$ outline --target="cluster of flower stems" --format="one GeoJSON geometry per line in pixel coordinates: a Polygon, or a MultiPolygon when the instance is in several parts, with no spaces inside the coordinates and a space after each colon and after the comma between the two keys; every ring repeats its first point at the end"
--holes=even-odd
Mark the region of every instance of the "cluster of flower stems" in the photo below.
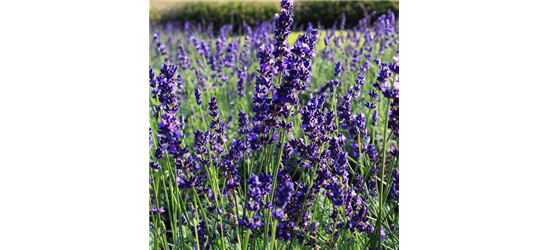
{"type": "Polygon", "coordinates": [[[398,249],[399,219],[399,146],[399,87],[398,24],[390,11],[373,21],[368,13],[353,29],[344,29],[345,17],[331,28],[315,27],[311,24],[299,27],[293,23],[293,1],[281,0],[281,9],[272,22],[259,21],[252,26],[244,22],[242,30],[234,30],[230,23],[215,31],[212,24],[190,21],[181,23],[151,24],[149,81],[150,91],[149,141],[150,155],[149,197],[150,249],[398,249]]]}

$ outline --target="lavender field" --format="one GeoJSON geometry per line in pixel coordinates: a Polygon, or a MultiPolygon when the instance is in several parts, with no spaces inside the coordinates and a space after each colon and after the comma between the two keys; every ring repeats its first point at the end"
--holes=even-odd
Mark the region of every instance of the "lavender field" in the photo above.
{"type": "Polygon", "coordinates": [[[244,29],[235,29],[230,23],[218,28],[195,20],[150,25],[149,112],[150,249],[399,249],[399,41],[397,17],[389,10],[374,21],[368,14],[353,28],[345,27],[345,13],[332,28],[312,24],[295,27],[293,17],[293,1],[281,0],[281,11],[274,16],[274,21],[243,24],[244,29]]]}

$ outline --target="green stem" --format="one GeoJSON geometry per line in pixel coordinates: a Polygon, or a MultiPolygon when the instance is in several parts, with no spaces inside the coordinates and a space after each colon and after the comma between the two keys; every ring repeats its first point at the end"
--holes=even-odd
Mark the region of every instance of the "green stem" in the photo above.
{"type": "MultiPolygon", "coordinates": [[[[236,215],[239,216],[237,200],[236,199],[236,194],[234,188],[232,191],[235,207],[236,215]]],[[[236,233],[238,241],[239,247],[240,250],[242,249],[241,241],[240,239],[240,235],[237,229],[237,233],[236,233]]],[[[237,220],[236,216],[235,219],[236,220],[237,220]]],[[[223,230],[224,229],[220,230],[223,231],[223,230]]],[[[237,223],[238,225],[238,222],[237,223]]]]}
{"type": "Polygon", "coordinates": [[[272,230],[271,245],[270,249],[272,250],[276,250],[276,236],[277,222],[276,218],[273,222],[272,226],[272,230]]]}
{"type": "MultiPolygon", "coordinates": [[[[378,236],[381,237],[381,219],[383,215],[382,210],[383,212],[383,196],[384,176],[386,157],[387,136],[388,124],[389,118],[388,120],[388,115],[389,113],[391,100],[388,97],[387,100],[385,115],[384,134],[383,138],[382,159],[382,166],[380,176],[381,174],[380,183],[380,187],[378,191],[379,193],[379,206],[378,217],[379,219],[377,224],[379,225],[378,230],[378,236]]],[[[381,242],[381,238],[379,240],[380,244],[381,242]]],[[[394,79],[393,77],[393,81],[394,83],[394,79]]]]}

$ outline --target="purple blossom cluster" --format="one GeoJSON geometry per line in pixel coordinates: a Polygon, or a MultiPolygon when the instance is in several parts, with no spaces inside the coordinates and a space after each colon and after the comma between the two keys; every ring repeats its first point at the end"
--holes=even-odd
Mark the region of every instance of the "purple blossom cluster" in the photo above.
{"type": "Polygon", "coordinates": [[[154,249],[231,249],[246,245],[264,249],[294,249],[302,246],[308,249],[346,248],[353,249],[373,249],[398,248],[399,153],[399,89],[398,22],[390,11],[374,21],[368,14],[354,27],[348,28],[345,13],[332,29],[308,24],[304,30],[295,27],[293,16],[293,0],[281,0],[281,11],[275,15],[273,21],[259,21],[252,25],[243,22],[243,28],[237,33],[230,23],[215,31],[211,23],[190,21],[152,26],[151,65],[149,69],[150,108],[149,129],[150,206],[149,210],[154,249]],[[290,34],[298,31],[298,35],[292,40],[290,34]]]}

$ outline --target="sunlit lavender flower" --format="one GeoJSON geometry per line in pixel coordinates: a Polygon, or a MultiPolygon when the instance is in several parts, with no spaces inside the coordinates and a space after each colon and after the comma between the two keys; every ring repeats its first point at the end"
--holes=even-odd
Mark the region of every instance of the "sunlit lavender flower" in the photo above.
{"type": "Polygon", "coordinates": [[[276,66],[282,70],[284,68],[282,64],[283,60],[287,53],[288,42],[287,40],[291,32],[290,29],[293,23],[293,0],[281,0],[281,6],[282,8],[280,14],[276,13],[275,16],[275,28],[274,37],[275,35],[274,54],[275,58],[277,58],[276,66]]]}
{"type": "Polygon", "coordinates": [[[161,67],[160,74],[156,77],[158,81],[157,96],[161,104],[157,107],[160,113],[160,119],[158,122],[158,131],[157,135],[159,148],[156,149],[154,154],[156,158],[163,159],[164,157],[163,151],[167,150],[170,155],[175,159],[183,157],[183,155],[187,153],[185,149],[181,147],[181,141],[184,137],[180,130],[183,126],[177,116],[177,112],[180,104],[176,95],[176,89],[177,67],[174,65],[163,64],[161,67]]]}
{"type": "Polygon", "coordinates": [[[273,51],[273,47],[269,45],[269,47],[262,45],[258,53],[258,57],[260,65],[259,69],[257,70],[258,74],[255,81],[255,91],[253,99],[253,104],[252,109],[255,113],[254,117],[254,121],[259,121],[264,120],[266,109],[266,102],[268,102],[267,98],[271,87],[271,83],[273,75],[273,72],[271,67],[273,64],[271,60],[273,51]]]}

